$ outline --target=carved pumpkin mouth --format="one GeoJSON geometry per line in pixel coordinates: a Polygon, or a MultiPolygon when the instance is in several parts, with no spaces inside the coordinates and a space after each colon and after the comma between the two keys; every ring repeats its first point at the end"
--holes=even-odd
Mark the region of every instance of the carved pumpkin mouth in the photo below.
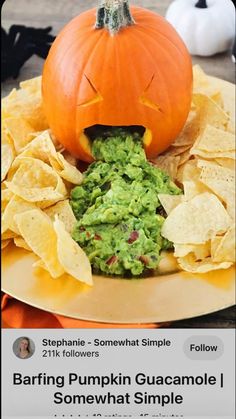
{"type": "MultiPolygon", "coordinates": [[[[95,125],[88,128],[84,129],[83,133],[80,136],[80,143],[82,146],[85,152],[92,156],[92,142],[97,138],[100,136],[108,136],[113,134],[111,133],[110,132],[111,126],[103,125],[95,125]]],[[[150,144],[152,139],[152,134],[151,130],[140,125],[134,125],[130,126],[121,126],[118,128],[123,128],[127,130],[130,134],[135,133],[139,133],[140,135],[143,139],[144,148],[150,144]]]]}

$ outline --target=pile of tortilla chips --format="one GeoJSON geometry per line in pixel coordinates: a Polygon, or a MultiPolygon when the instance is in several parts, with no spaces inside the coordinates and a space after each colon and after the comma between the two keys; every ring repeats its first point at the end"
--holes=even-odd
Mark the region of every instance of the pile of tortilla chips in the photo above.
{"type": "Polygon", "coordinates": [[[54,279],[66,273],[81,281],[91,285],[92,281],[91,267],[88,258],[80,247],[71,237],[71,232],[76,221],[69,203],[69,194],[72,187],[82,182],[82,175],[75,165],[76,161],[67,154],[51,135],[42,109],[41,88],[41,77],[22,82],[19,90],[13,90],[2,102],[2,164],[1,168],[2,194],[2,248],[7,247],[12,241],[17,246],[33,252],[40,258],[34,265],[47,270],[54,279]]]}
{"type": "MultiPolygon", "coordinates": [[[[70,235],[76,220],[71,209],[68,198],[72,186],[82,183],[82,175],[76,167],[76,161],[57,142],[50,132],[42,109],[41,90],[41,77],[22,82],[19,90],[14,90],[3,100],[2,107],[2,247],[6,247],[11,243],[35,253],[39,258],[35,265],[49,271],[53,279],[66,273],[88,284],[92,284],[91,266],[86,255],[70,235]]],[[[202,273],[217,269],[226,269],[235,262],[235,222],[234,218],[235,188],[235,152],[234,133],[232,117],[225,111],[221,93],[199,67],[194,66],[194,90],[191,110],[184,129],[168,150],[151,162],[170,174],[171,178],[183,188],[183,196],[159,195],[160,200],[168,216],[163,225],[162,235],[174,243],[174,253],[181,269],[190,272],[202,273]]]]}
{"type": "Polygon", "coordinates": [[[161,156],[157,157],[154,163],[169,172],[175,182],[182,186],[184,192],[182,196],[175,196],[159,195],[160,200],[168,216],[163,225],[162,235],[174,243],[174,254],[177,258],[180,268],[186,271],[196,273],[203,273],[218,269],[228,269],[235,261],[235,135],[233,131],[233,122],[231,116],[225,111],[220,91],[211,85],[210,80],[199,67],[195,65],[194,72],[194,89],[192,107],[187,123],[180,135],[169,149],[161,156]]]}

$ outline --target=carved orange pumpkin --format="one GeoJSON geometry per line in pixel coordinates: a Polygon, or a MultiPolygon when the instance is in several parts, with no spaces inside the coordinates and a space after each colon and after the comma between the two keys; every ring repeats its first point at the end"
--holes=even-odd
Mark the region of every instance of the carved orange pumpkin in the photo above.
{"type": "Polygon", "coordinates": [[[66,25],[54,42],[45,63],[43,74],[43,102],[49,125],[57,138],[72,154],[85,161],[92,161],[89,141],[84,133],[84,129],[97,124],[116,126],[140,125],[146,128],[144,143],[147,156],[151,158],[166,149],[176,137],[185,123],[190,107],[192,87],[192,67],[190,57],[184,44],[174,29],[165,19],[150,11],[139,7],[131,7],[132,19],[127,0],[105,0],[97,13],[97,23],[95,27],[95,8],[78,16],[66,25]]]}

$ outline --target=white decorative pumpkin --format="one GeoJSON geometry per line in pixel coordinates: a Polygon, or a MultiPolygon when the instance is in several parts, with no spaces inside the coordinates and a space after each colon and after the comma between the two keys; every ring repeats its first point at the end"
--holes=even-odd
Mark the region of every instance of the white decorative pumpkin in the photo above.
{"type": "Polygon", "coordinates": [[[235,8],[233,2],[230,0],[175,0],[170,5],[166,14],[166,18],[175,28],[185,43],[191,55],[210,56],[227,50],[232,47],[235,36],[235,8]]]}

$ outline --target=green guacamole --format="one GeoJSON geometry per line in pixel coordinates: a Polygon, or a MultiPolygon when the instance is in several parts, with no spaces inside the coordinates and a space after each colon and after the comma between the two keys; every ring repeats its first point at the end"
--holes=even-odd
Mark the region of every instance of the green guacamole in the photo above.
{"type": "Polygon", "coordinates": [[[131,134],[123,129],[116,128],[112,130],[110,136],[97,138],[93,141],[92,152],[96,161],[90,165],[85,173],[82,185],[75,187],[71,193],[71,206],[78,221],[73,232],[73,237],[84,250],[90,259],[94,272],[102,272],[107,274],[127,276],[138,276],[157,267],[160,259],[161,250],[171,248],[171,243],[161,236],[161,230],[164,219],[163,215],[164,211],[158,199],[158,193],[171,194],[180,194],[181,190],[171,181],[168,175],[148,162],[142,144],[141,136],[137,133],[131,134]]]}

